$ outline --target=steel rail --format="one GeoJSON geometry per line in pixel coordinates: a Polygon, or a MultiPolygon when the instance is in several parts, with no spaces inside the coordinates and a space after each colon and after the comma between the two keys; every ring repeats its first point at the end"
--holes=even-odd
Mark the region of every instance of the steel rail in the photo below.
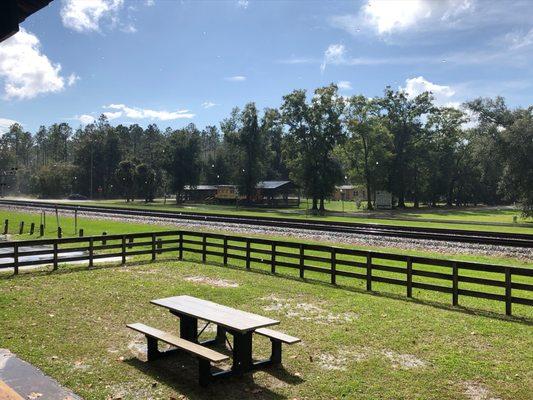
{"type": "Polygon", "coordinates": [[[382,224],[308,220],[278,217],[234,216],[225,214],[207,213],[182,212],[159,210],[148,210],[103,206],[56,203],[39,201],[11,200],[1,199],[0,205],[7,205],[46,209],[53,209],[94,213],[162,218],[235,224],[241,224],[298,229],[379,236],[470,243],[488,245],[533,248],[533,234],[495,232],[457,229],[399,226],[382,224]]]}

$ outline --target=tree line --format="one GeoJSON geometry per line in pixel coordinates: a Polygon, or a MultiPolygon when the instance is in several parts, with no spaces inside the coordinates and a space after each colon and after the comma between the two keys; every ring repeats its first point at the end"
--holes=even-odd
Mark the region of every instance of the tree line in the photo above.
{"type": "Polygon", "coordinates": [[[150,202],[156,196],[172,193],[179,202],[185,186],[203,184],[236,184],[241,195],[252,198],[255,186],[259,181],[292,179],[312,201],[313,210],[324,210],[324,200],[330,197],[336,184],[360,184],[366,186],[368,207],[372,208],[373,191],[388,190],[394,194],[399,208],[411,201],[417,208],[422,202],[432,207],[443,203],[449,205],[520,203],[526,215],[533,215],[533,107],[510,109],[502,97],[474,99],[457,108],[437,106],[430,91],[412,97],[403,91],[386,88],[382,96],[371,98],[360,95],[349,97],[340,96],[334,84],[318,88],[311,94],[301,89],[283,96],[280,108],[267,108],[260,111],[253,102],[236,109],[217,126],[208,126],[201,130],[192,124],[180,129],[161,129],[155,123],[143,128],[137,124],[112,126],[103,114],[97,121],[74,130],[67,122],[42,126],[33,135],[15,123],[0,139],[0,172],[4,174],[4,189],[16,193],[55,197],[78,193],[93,198],[109,198],[121,196],[128,200],[140,197],[150,202]]]}

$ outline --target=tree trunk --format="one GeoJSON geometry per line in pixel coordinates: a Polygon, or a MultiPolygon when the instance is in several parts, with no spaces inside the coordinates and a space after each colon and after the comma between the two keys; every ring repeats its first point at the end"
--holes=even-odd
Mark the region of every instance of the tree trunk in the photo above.
{"type": "Polygon", "coordinates": [[[366,189],[367,199],[367,209],[369,210],[373,210],[374,208],[372,202],[371,194],[371,190],[370,185],[368,179],[367,181],[366,189]]]}
{"type": "Polygon", "coordinates": [[[312,202],[312,209],[313,211],[317,211],[318,209],[318,202],[316,198],[317,197],[313,197],[312,202]]]}
{"type": "Polygon", "coordinates": [[[322,198],[320,198],[320,206],[319,210],[321,214],[325,212],[324,199],[322,198]]]}

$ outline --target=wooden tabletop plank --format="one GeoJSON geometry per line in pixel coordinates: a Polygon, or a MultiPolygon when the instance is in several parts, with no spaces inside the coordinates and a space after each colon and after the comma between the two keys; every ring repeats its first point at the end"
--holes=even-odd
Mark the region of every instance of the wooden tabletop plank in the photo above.
{"type": "Polygon", "coordinates": [[[279,321],[251,313],[229,307],[209,301],[186,295],[182,295],[162,299],[152,300],[151,303],[179,313],[214,323],[221,326],[241,332],[246,332],[255,330],[255,329],[279,324],[279,321]]]}
{"type": "Polygon", "coordinates": [[[22,396],[21,396],[10,387],[4,382],[0,379],[0,399],[3,400],[24,400],[22,396]]]}

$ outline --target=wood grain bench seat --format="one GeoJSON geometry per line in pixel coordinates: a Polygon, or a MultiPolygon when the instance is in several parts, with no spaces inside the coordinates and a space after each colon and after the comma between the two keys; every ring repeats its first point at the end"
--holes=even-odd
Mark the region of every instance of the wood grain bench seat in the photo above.
{"type": "Polygon", "coordinates": [[[147,345],[148,349],[147,354],[148,362],[156,359],[162,354],[158,349],[157,342],[161,341],[170,345],[176,347],[197,357],[199,362],[199,381],[200,385],[204,386],[208,384],[212,377],[211,370],[211,363],[217,363],[223,361],[228,360],[229,356],[223,354],[213,350],[158,329],[139,323],[127,324],[127,327],[145,335],[147,339],[147,345]]]}
{"type": "Polygon", "coordinates": [[[256,333],[263,336],[270,338],[272,345],[272,351],[270,359],[268,361],[273,364],[277,364],[281,363],[282,355],[282,343],[291,345],[297,343],[301,341],[301,339],[291,336],[281,332],[266,328],[260,328],[253,331],[256,333]]]}

